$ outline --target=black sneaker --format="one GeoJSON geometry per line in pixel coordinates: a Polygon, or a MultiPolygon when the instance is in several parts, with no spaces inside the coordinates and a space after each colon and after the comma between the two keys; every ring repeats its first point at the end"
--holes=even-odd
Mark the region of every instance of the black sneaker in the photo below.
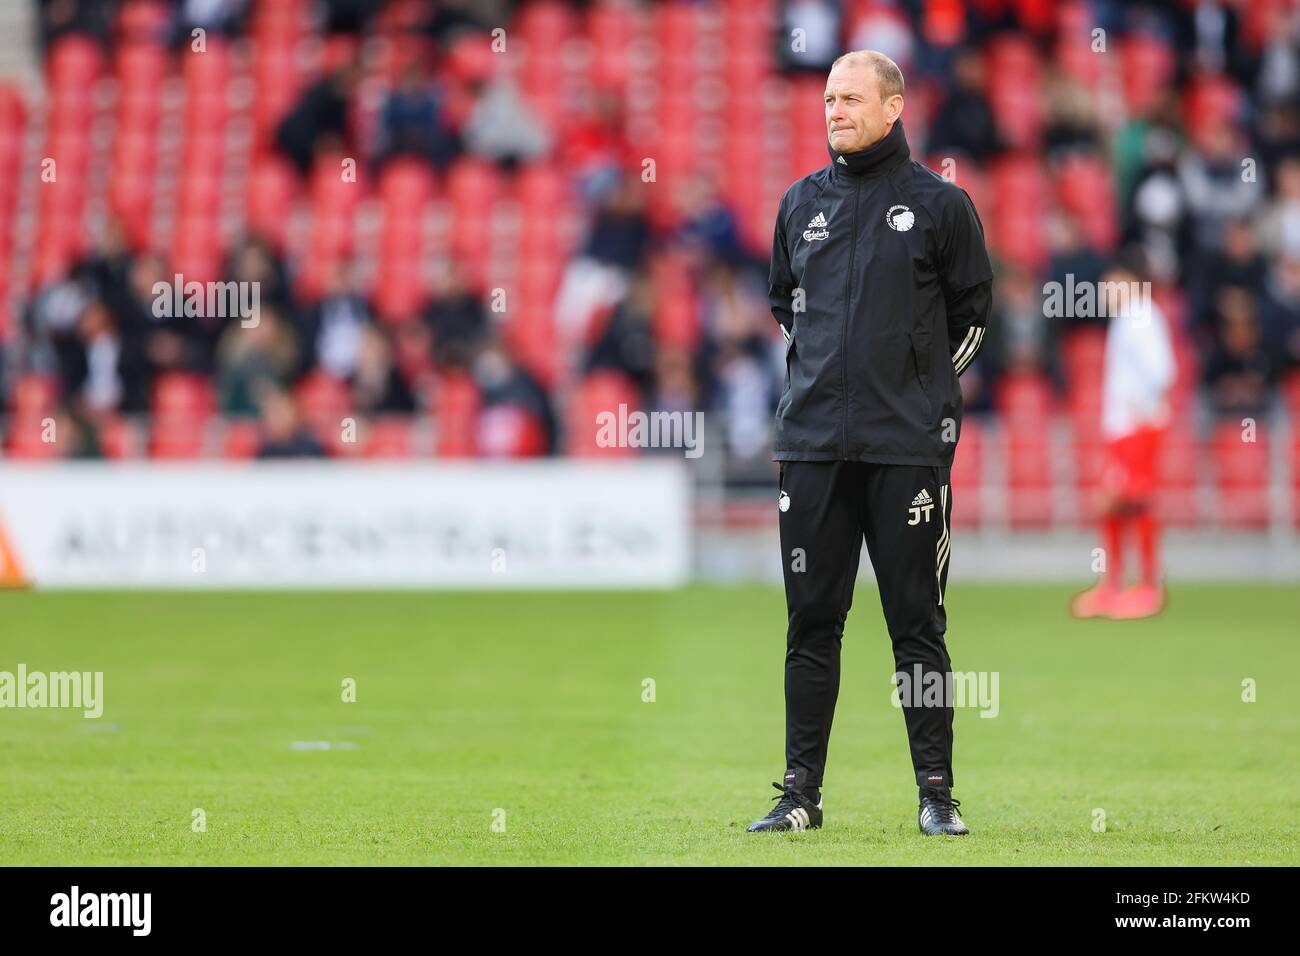
{"type": "Polygon", "coordinates": [[[783,831],[799,831],[820,828],[823,818],[820,798],[816,804],[807,796],[792,786],[773,782],[773,786],[781,792],[778,803],[765,817],[750,824],[746,832],[783,831]]]}
{"type": "Polygon", "coordinates": [[[925,835],[966,835],[970,832],[956,812],[961,803],[951,797],[950,788],[923,786],[920,790],[920,803],[918,813],[918,823],[921,830],[925,835]]]}

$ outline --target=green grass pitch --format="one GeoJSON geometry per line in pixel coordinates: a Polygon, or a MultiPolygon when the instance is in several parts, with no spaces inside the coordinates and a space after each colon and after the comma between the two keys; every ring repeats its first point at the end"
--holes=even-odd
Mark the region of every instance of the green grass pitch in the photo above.
{"type": "Polygon", "coordinates": [[[1165,615],[1145,623],[1074,622],[1065,615],[1068,589],[1042,586],[951,586],[949,645],[956,670],[999,672],[1000,714],[991,720],[965,708],[956,717],[956,792],[973,835],[960,840],[920,837],[902,715],[889,704],[891,659],[876,594],[864,581],[847,624],[841,689],[825,782],[826,828],[798,834],[746,834],[745,824],[768,809],[782,767],[784,607],[779,589],[693,587],[670,593],[439,594],[433,593],[0,593],[0,670],[103,670],[105,711],[97,722],[67,710],[0,710],[0,864],[615,864],[946,864],[1255,865],[1300,863],[1300,648],[1296,625],[1300,600],[1294,588],[1175,586],[1165,615]],[[356,703],[341,700],[344,678],[356,680],[356,703]],[[1257,701],[1242,702],[1242,681],[1257,681],[1257,701]],[[195,808],[205,811],[206,832],[191,828],[195,808]],[[1105,811],[1106,832],[1094,831],[1094,810],[1105,811]],[[654,679],[655,701],[642,701],[646,678],[654,679]],[[294,749],[294,743],[321,741],[330,749],[294,749]]]}

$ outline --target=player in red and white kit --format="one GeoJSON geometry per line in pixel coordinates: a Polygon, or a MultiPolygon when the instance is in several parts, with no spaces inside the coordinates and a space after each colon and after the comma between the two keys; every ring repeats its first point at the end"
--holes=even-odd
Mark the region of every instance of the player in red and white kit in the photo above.
{"type": "Polygon", "coordinates": [[[1159,450],[1170,416],[1168,397],[1175,375],[1175,362],[1166,318],[1151,299],[1145,267],[1139,253],[1106,271],[1106,282],[1139,283],[1128,287],[1145,294],[1128,296],[1128,306],[1110,319],[1105,346],[1101,433],[1106,444],[1102,486],[1101,528],[1106,560],[1097,585],[1075,597],[1070,608],[1076,617],[1140,618],[1155,614],[1164,606],[1165,596],[1160,566],[1159,529],[1153,507],[1159,450]],[[1135,538],[1140,556],[1139,575],[1136,585],[1125,589],[1124,546],[1135,538]]]}

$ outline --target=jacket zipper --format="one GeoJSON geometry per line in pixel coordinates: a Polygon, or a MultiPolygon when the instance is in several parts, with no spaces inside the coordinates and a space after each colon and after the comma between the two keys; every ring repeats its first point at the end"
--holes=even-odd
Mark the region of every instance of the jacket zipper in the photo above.
{"type": "Polygon", "coordinates": [[[858,239],[857,221],[858,203],[861,181],[859,177],[855,184],[853,211],[853,229],[851,235],[850,257],[846,278],[844,322],[842,328],[841,357],[842,413],[842,448],[841,457],[847,459],[847,408],[848,402],[847,379],[847,333],[851,312],[851,296],[854,256],[858,239]]]}

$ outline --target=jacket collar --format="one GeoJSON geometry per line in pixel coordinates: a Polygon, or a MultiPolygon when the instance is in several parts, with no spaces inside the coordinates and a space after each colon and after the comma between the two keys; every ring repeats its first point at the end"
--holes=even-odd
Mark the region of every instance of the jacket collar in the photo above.
{"type": "Polygon", "coordinates": [[[896,120],[890,130],[880,141],[865,149],[853,152],[840,153],[833,149],[828,142],[827,149],[837,174],[847,173],[856,176],[871,176],[886,172],[911,158],[901,119],[896,120]]]}

